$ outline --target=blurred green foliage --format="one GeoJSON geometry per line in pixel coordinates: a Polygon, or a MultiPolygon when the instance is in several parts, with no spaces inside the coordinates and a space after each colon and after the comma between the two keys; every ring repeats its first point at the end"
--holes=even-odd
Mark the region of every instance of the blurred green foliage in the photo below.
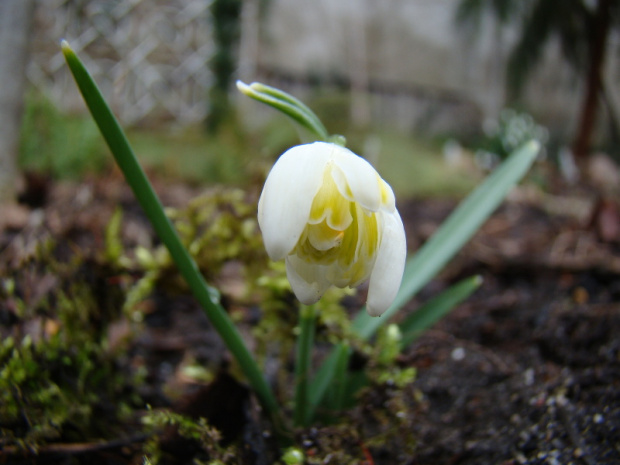
{"type": "Polygon", "coordinates": [[[78,115],[69,115],[61,113],[46,96],[35,90],[31,90],[26,97],[21,134],[19,164],[23,170],[41,172],[51,175],[56,178],[65,179],[77,178],[87,173],[95,173],[101,171],[108,163],[108,157],[105,145],[95,124],[91,119],[78,115]]]}
{"type": "Polygon", "coordinates": [[[450,166],[445,162],[441,147],[434,141],[425,141],[403,134],[391,131],[377,134],[380,151],[375,164],[382,177],[390,184],[399,200],[411,197],[462,197],[476,186],[480,179],[473,171],[450,166]]]}
{"type": "MultiPolygon", "coordinates": [[[[242,186],[262,180],[278,155],[297,143],[299,135],[296,126],[275,116],[253,131],[244,130],[238,120],[230,119],[219,125],[217,132],[208,135],[200,126],[184,128],[134,128],[128,130],[128,137],[138,157],[147,170],[170,180],[177,180],[195,184],[222,184],[242,186]]],[[[331,94],[317,96],[317,113],[323,116],[341,133],[346,134],[352,150],[370,160],[392,186],[399,198],[414,196],[461,196],[475,185],[477,179],[472,179],[471,175],[447,167],[443,160],[440,143],[424,141],[410,135],[384,129],[371,130],[371,135],[359,133],[347,124],[348,108],[346,98],[331,94]]],[[[64,114],[39,92],[31,91],[27,98],[22,130],[20,165],[23,170],[40,172],[58,179],[78,179],[86,175],[98,173],[112,166],[108,150],[91,119],[85,116],[64,114]]]]}
{"type": "Polygon", "coordinates": [[[549,132],[545,127],[538,124],[530,114],[505,107],[497,120],[487,122],[484,129],[485,137],[480,141],[475,155],[478,162],[486,169],[494,168],[499,162],[506,159],[511,153],[530,140],[539,142],[544,151],[549,138],[549,132]]]}

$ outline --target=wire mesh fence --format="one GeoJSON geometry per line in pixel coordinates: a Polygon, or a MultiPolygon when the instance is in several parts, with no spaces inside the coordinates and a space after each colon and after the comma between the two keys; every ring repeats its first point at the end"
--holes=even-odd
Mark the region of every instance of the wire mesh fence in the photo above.
{"type": "Polygon", "coordinates": [[[195,123],[203,119],[206,112],[205,98],[211,77],[207,64],[213,53],[209,8],[211,0],[37,0],[31,48],[31,59],[27,72],[29,81],[62,108],[69,111],[84,108],[66,67],[60,49],[60,39],[66,39],[83,60],[117,115],[124,124],[135,125],[165,120],[183,124],[195,123]]]}

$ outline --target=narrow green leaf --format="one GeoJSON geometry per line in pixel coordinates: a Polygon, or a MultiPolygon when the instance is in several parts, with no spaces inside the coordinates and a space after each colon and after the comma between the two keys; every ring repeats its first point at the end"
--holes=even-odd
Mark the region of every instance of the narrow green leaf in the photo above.
{"type": "Polygon", "coordinates": [[[334,377],[331,386],[333,389],[334,410],[338,411],[342,410],[345,402],[349,378],[348,364],[350,356],[350,350],[342,350],[339,355],[337,362],[338,362],[334,373],[334,377]]]}
{"type": "MultiPolygon", "coordinates": [[[[383,323],[391,317],[442,269],[447,263],[469,240],[503,200],[509,191],[525,174],[537,156],[539,149],[538,141],[530,141],[516,151],[462,202],[452,214],[445,220],[437,231],[415,255],[408,259],[401,287],[393,303],[383,316],[378,318],[371,317],[362,309],[353,323],[353,327],[363,339],[370,338],[383,323]]],[[[312,399],[310,415],[321,402],[334,377],[338,377],[336,361],[339,356],[348,355],[349,351],[342,344],[337,346],[319,369],[316,382],[312,386],[315,391],[312,399]]]]}
{"type": "Polygon", "coordinates": [[[370,317],[365,311],[361,311],[353,323],[353,328],[365,339],[373,335],[382,324],[391,317],[442,269],[469,240],[501,203],[511,189],[525,174],[537,156],[540,147],[538,142],[530,141],[517,150],[462,202],[452,214],[444,221],[436,232],[412,258],[408,259],[401,287],[393,303],[383,316],[378,318],[370,317]]]}
{"type": "Polygon", "coordinates": [[[309,390],[308,402],[309,406],[307,414],[309,422],[315,414],[317,408],[322,401],[327,390],[336,372],[339,367],[345,367],[349,356],[350,349],[347,344],[339,344],[325,360],[317,371],[310,385],[309,390]]]}
{"type": "Polygon", "coordinates": [[[401,348],[404,348],[420,336],[423,332],[429,328],[450,312],[454,308],[472,294],[482,283],[482,279],[479,275],[465,279],[447,289],[438,296],[430,300],[419,308],[398,325],[402,333],[401,348]]]}
{"type": "Polygon", "coordinates": [[[212,297],[218,295],[217,291],[207,285],[195,262],[183,245],[171,222],[165,213],[162,205],[140,165],[119,124],[91,76],[67,42],[63,40],[62,45],[63,54],[89,110],[133,192],[158,235],[167,248],[197,300],[203,308],[211,323],[218,332],[235,358],[265,409],[270,415],[279,434],[284,434],[284,424],[280,416],[279,406],[259,367],[248,350],[239,332],[219,303],[212,297]]]}

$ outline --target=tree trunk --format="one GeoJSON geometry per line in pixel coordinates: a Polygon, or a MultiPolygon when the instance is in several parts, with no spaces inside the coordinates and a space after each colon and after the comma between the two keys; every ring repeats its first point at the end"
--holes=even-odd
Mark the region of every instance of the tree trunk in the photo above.
{"type": "Polygon", "coordinates": [[[587,156],[595,124],[597,110],[602,88],[602,72],[604,63],[607,39],[609,31],[612,0],[598,0],[595,14],[590,28],[591,34],[589,40],[589,59],[585,93],[581,108],[580,122],[577,135],[573,145],[573,152],[577,160],[582,160],[587,156]]]}
{"type": "Polygon", "coordinates": [[[18,177],[17,162],[23,104],[23,96],[26,78],[25,73],[28,60],[29,38],[30,34],[34,0],[0,0],[0,173],[0,204],[14,202],[16,195],[16,182],[18,177]]]}

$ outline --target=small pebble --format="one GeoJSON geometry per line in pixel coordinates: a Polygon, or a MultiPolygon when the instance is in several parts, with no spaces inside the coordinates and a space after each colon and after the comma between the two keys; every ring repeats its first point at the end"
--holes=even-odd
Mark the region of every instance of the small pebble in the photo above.
{"type": "Polygon", "coordinates": [[[465,349],[461,347],[456,347],[451,353],[451,358],[456,361],[460,361],[464,359],[465,357],[465,349]]]}

